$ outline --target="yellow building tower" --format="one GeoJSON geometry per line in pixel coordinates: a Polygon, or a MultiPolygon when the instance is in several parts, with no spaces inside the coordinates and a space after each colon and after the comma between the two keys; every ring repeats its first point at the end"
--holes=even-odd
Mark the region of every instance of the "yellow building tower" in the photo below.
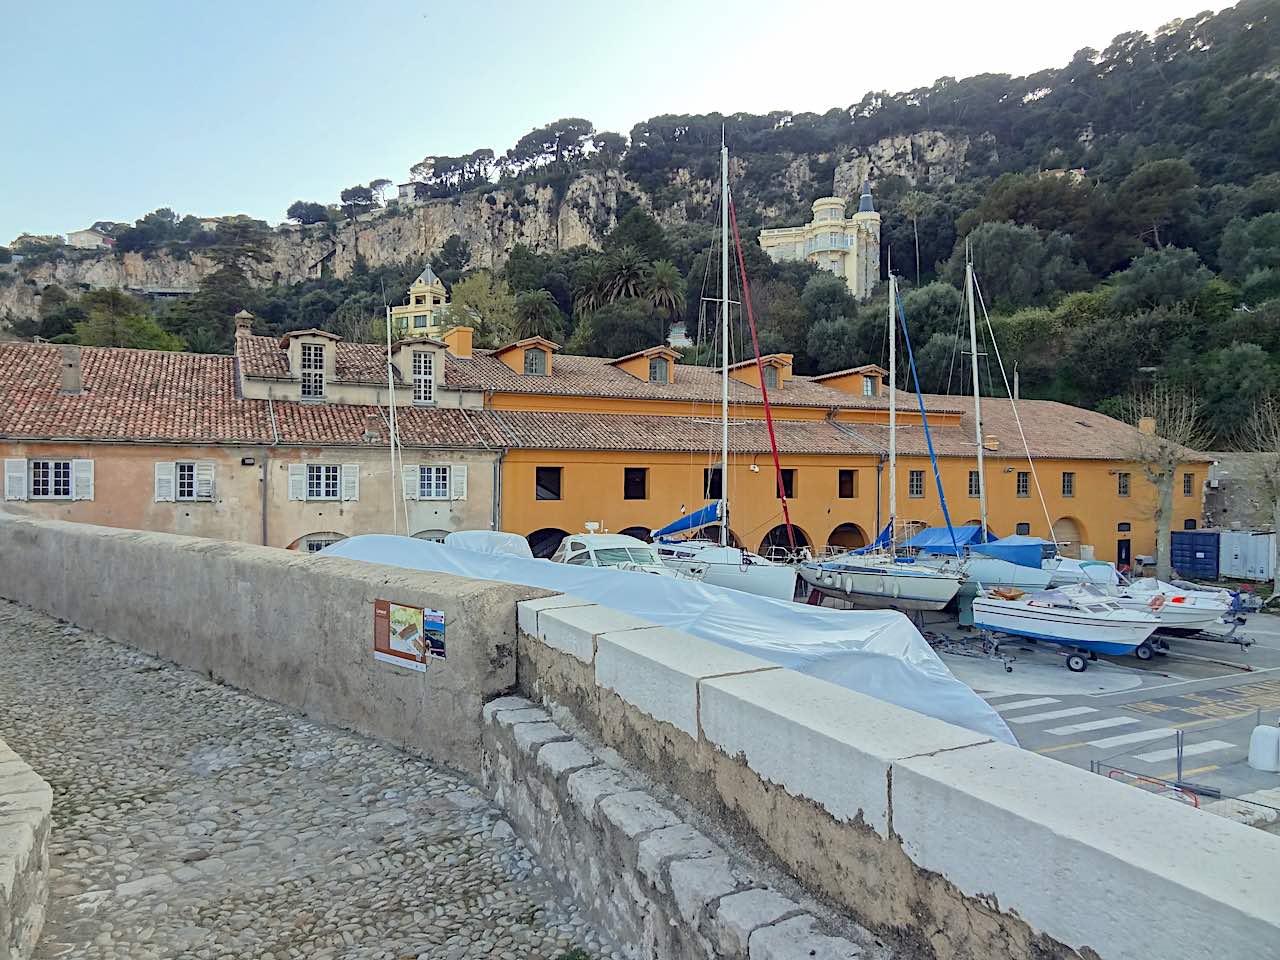
{"type": "Polygon", "coordinates": [[[408,290],[408,302],[391,308],[392,323],[398,337],[420,336],[439,337],[443,330],[444,324],[443,311],[448,302],[447,290],[428,264],[408,290]]]}
{"type": "Polygon", "coordinates": [[[813,219],[806,225],[761,230],[759,240],[762,249],[775,261],[806,260],[825,270],[843,278],[851,294],[859,300],[867,300],[880,278],[880,215],[875,209],[868,182],[864,180],[857,212],[850,218],[845,218],[845,201],[838,197],[820,198],[812,203],[813,219]]]}

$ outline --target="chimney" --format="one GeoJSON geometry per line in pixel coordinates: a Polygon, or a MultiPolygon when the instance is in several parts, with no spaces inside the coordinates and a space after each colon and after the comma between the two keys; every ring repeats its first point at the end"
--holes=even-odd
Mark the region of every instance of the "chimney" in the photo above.
{"type": "Polygon", "coordinates": [[[368,414],[365,418],[365,425],[362,440],[367,443],[377,443],[381,441],[381,429],[382,419],[380,415],[376,414],[368,414]]]}
{"type": "Polygon", "coordinates": [[[252,335],[252,324],[255,318],[251,313],[246,310],[241,310],[234,316],[235,326],[235,335],[237,338],[252,335]]]}
{"type": "Polygon", "coordinates": [[[68,395],[78,395],[82,393],[83,385],[81,362],[81,347],[77,345],[61,345],[60,350],[60,385],[61,393],[68,395]]]}
{"type": "Polygon", "coordinates": [[[1139,419],[1138,426],[1140,433],[1150,436],[1154,436],[1156,432],[1156,420],[1152,417],[1146,416],[1139,419]]]}
{"type": "Polygon", "coordinates": [[[468,326],[455,326],[444,333],[442,337],[447,346],[449,351],[455,357],[461,359],[471,359],[473,352],[473,329],[468,326]]]}

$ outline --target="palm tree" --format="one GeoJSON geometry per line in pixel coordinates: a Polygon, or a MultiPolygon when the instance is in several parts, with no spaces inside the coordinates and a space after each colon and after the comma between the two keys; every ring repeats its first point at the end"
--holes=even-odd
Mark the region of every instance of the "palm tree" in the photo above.
{"type": "Polygon", "coordinates": [[[636,248],[631,246],[623,246],[614,251],[606,260],[605,268],[607,276],[607,295],[610,302],[629,297],[641,297],[646,289],[651,265],[636,248]]]}
{"type": "Polygon", "coordinates": [[[918,229],[918,218],[924,214],[932,204],[931,198],[922,192],[914,190],[901,197],[900,209],[912,222],[915,253],[915,276],[917,289],[920,285],[920,259],[918,229]]]}
{"type": "Polygon", "coordinates": [[[516,304],[516,317],[513,331],[515,336],[520,339],[538,336],[553,340],[560,338],[562,331],[562,320],[560,311],[551,293],[543,288],[519,294],[516,304]]]}
{"type": "Polygon", "coordinates": [[[573,282],[573,310],[576,315],[581,316],[592,312],[608,301],[607,288],[609,279],[604,259],[599,256],[592,256],[583,259],[574,269],[573,282]]]}
{"type": "Polygon", "coordinates": [[[653,264],[648,277],[648,284],[645,294],[646,298],[655,309],[665,314],[672,320],[676,319],[685,308],[685,283],[678,270],[672,262],[662,259],[653,264]]]}

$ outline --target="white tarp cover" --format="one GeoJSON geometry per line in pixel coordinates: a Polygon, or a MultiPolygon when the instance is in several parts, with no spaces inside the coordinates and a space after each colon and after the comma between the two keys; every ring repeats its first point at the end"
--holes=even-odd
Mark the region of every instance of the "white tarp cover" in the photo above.
{"type": "Polygon", "coordinates": [[[321,555],[335,556],[407,568],[531,586],[573,595],[761,658],[1015,745],[1017,740],[993,708],[952,675],[905,615],[890,611],[840,611],[767,598],[687,580],[632,571],[586,567],[460,549],[412,538],[387,535],[361,535],[347,538],[321,551],[321,555]]]}
{"type": "Polygon", "coordinates": [[[443,542],[446,546],[460,548],[488,554],[520,557],[533,560],[533,555],[526,538],[517,534],[500,531],[473,530],[452,532],[446,535],[443,542]]]}

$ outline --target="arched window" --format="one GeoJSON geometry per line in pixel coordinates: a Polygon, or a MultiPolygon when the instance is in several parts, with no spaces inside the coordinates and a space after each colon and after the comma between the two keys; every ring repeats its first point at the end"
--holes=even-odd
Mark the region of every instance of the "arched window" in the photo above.
{"type": "Polygon", "coordinates": [[[669,362],[667,358],[663,357],[652,357],[649,362],[649,382],[665,383],[669,382],[669,362]]]}

